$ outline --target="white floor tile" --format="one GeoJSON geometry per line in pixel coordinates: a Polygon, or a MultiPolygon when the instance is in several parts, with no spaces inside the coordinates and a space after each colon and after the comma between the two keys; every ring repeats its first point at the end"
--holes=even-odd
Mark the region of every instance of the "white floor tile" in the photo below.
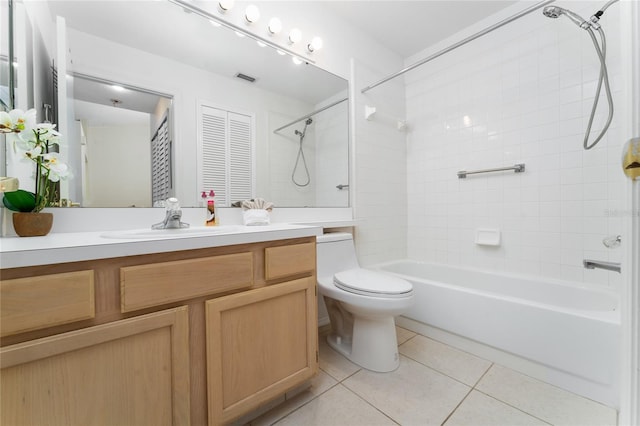
{"type": "Polygon", "coordinates": [[[578,426],[589,426],[593,425],[612,426],[616,425],[617,415],[614,409],[529,377],[501,366],[494,365],[478,384],[477,389],[489,395],[536,417],[557,426],[573,425],[578,426]]]}
{"type": "Polygon", "coordinates": [[[311,387],[306,391],[300,393],[288,399],[276,407],[251,422],[251,426],[266,426],[271,425],[311,400],[325,392],[338,383],[337,381],[321,370],[318,375],[311,381],[311,387]]]}
{"type": "Polygon", "coordinates": [[[395,423],[342,385],[338,384],[326,392],[274,424],[280,426],[288,425],[323,426],[352,426],[396,425],[395,423]]]}
{"type": "Polygon", "coordinates": [[[361,367],[353,363],[330,347],[326,341],[326,338],[323,336],[319,338],[319,365],[321,369],[338,381],[341,381],[358,371],[361,367]]]}
{"type": "Polygon", "coordinates": [[[400,353],[421,363],[437,370],[470,386],[474,386],[491,365],[491,362],[454,348],[423,336],[419,335],[399,347],[400,353]]]}
{"type": "Polygon", "coordinates": [[[442,423],[469,392],[470,388],[419,363],[405,357],[401,357],[400,367],[396,371],[389,373],[376,373],[363,369],[343,382],[345,386],[402,425],[441,425],[442,423]]]}
{"type": "Polygon", "coordinates": [[[477,391],[473,390],[451,416],[443,426],[495,426],[499,425],[520,426],[527,426],[548,425],[548,424],[525,413],[484,394],[477,391]]]}
{"type": "Polygon", "coordinates": [[[409,330],[399,327],[396,326],[396,331],[397,341],[398,345],[400,345],[417,335],[417,334],[409,330]]]}

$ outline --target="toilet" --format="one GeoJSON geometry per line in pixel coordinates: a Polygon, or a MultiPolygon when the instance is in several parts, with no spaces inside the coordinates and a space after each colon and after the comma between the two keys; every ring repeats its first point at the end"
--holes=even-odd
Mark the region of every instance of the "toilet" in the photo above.
{"type": "Polygon", "coordinates": [[[352,234],[347,233],[330,233],[317,237],[317,264],[318,290],[324,298],[331,324],[332,331],[326,339],[330,346],[353,362],[369,370],[380,372],[389,372],[398,368],[399,360],[394,317],[405,312],[413,304],[413,288],[410,282],[399,278],[360,268],[356,257],[352,234]]]}

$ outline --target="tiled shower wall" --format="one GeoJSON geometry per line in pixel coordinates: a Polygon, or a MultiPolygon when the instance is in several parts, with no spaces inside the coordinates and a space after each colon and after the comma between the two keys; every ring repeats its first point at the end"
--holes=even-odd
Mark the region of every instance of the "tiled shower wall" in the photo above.
{"type": "MultiPolygon", "coordinates": [[[[625,179],[620,167],[621,147],[628,138],[625,111],[627,92],[622,74],[624,40],[621,2],[610,7],[600,22],[608,35],[607,61],[616,110],[612,125],[604,139],[591,151],[583,151],[582,144],[598,78],[599,63],[589,35],[567,19],[549,19],[536,11],[429,63],[407,74],[407,117],[410,127],[407,152],[408,200],[408,256],[413,259],[578,281],[617,288],[621,275],[600,270],[585,270],[582,265],[583,258],[618,261],[622,258],[621,250],[607,249],[602,242],[604,237],[623,233],[625,179]],[[457,179],[456,171],[511,166],[517,163],[526,163],[526,173],[501,172],[457,179]],[[502,241],[499,247],[475,245],[474,238],[477,228],[495,228],[501,231],[502,241]]],[[[586,17],[597,11],[603,2],[572,2],[562,5],[586,17]]],[[[599,131],[606,118],[606,102],[602,96],[593,130],[599,131]]],[[[418,59],[432,52],[423,52],[418,59]]]]}

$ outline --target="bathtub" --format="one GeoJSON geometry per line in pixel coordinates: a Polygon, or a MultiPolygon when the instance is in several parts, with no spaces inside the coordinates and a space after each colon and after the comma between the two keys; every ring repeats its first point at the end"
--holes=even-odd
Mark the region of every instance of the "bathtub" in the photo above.
{"type": "MultiPolygon", "coordinates": [[[[404,316],[409,327],[422,324],[439,333],[431,336],[437,338],[443,334],[452,337],[451,343],[456,347],[456,338],[477,343],[529,362],[535,368],[526,368],[526,364],[516,363],[514,367],[525,364],[524,373],[607,404],[617,406],[620,342],[620,327],[619,296],[612,291],[596,289],[580,284],[550,279],[538,279],[519,275],[499,274],[478,270],[411,261],[399,261],[375,266],[379,271],[396,275],[410,281],[414,286],[415,304],[404,316]]],[[[464,345],[463,349],[474,353],[473,346],[464,345]]],[[[487,357],[487,351],[479,351],[478,355],[487,357]]],[[[503,358],[491,359],[500,363],[503,358]]],[[[401,317],[397,324],[403,325],[401,317]]]]}

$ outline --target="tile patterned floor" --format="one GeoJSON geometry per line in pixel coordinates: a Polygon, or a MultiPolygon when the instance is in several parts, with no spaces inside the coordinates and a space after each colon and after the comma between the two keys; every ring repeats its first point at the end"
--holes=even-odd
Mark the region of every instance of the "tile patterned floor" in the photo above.
{"type": "Polygon", "coordinates": [[[400,367],[392,373],[376,373],[360,368],[329,347],[324,338],[320,337],[320,373],[312,382],[311,388],[283,402],[250,423],[251,426],[277,425],[360,426],[389,425],[500,426],[532,425],[577,426],[616,426],[617,414],[615,410],[462,351],[398,327],[397,334],[401,358],[400,367]]]}

